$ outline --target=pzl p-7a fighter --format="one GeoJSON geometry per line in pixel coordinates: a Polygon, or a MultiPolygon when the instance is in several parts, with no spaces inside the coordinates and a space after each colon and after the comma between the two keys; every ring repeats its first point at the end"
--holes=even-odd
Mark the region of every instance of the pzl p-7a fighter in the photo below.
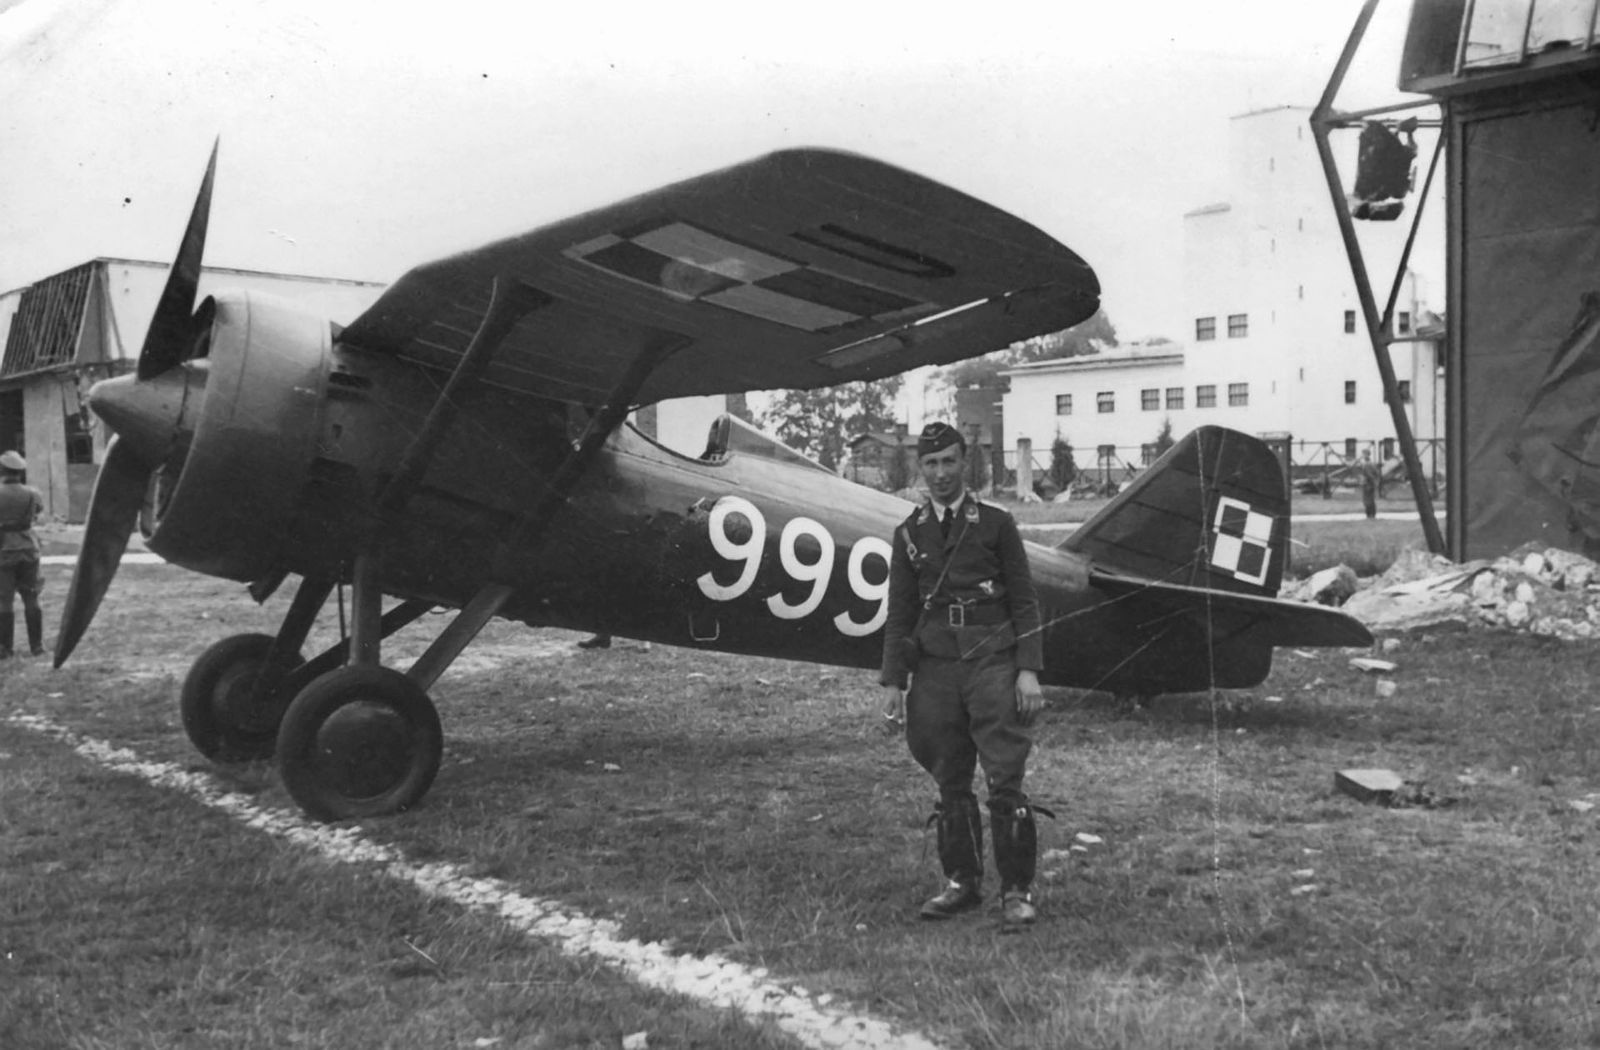
{"type": "MultiPolygon", "coordinates": [[[[720,420],[698,459],[668,451],[625,423],[631,408],[675,396],[836,384],[957,360],[1086,320],[1098,307],[1098,281],[1082,259],[1034,227],[948,187],[864,157],[813,149],[775,153],[414,269],[345,329],[254,293],[195,300],[216,152],[133,374],[96,383],[89,404],[114,432],[97,483],[55,653],[60,667],[88,627],[137,520],[151,549],[177,566],[246,583],[257,601],[299,578],[278,634],[226,637],[196,659],[181,690],[182,720],[195,746],[218,761],[275,757],[287,789],[310,815],[334,820],[409,808],[428,790],[442,759],[441,722],[427,692],[491,618],[609,632],[676,645],[870,668],[879,662],[891,531],[909,505],[853,484],[731,420],[720,420]],[[383,639],[432,608],[457,610],[423,654],[404,671],[383,666],[383,639]],[[338,584],[351,587],[351,625],[341,643],[308,659],[300,653],[319,611],[338,584]]],[[[1029,547],[1047,621],[1045,682],[1142,694],[1252,685],[1267,675],[1274,645],[1366,645],[1368,632],[1337,611],[1275,601],[1289,529],[1281,474],[1261,443],[1227,430],[1196,431],[1059,548],[1029,547]]]]}

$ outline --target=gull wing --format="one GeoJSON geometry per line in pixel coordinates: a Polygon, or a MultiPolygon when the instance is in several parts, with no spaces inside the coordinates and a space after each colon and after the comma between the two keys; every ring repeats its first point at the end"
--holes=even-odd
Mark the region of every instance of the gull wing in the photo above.
{"type": "Polygon", "coordinates": [[[771,154],[412,269],[339,335],[342,342],[442,369],[454,368],[486,312],[494,279],[519,282],[538,304],[513,325],[488,366],[484,381],[513,390],[587,404],[603,402],[641,353],[668,353],[645,380],[636,402],[759,389],[818,387],[890,375],[921,365],[943,364],[1002,348],[1014,341],[1080,323],[1099,308],[1099,282],[1084,260],[1040,230],[997,208],[911,172],[855,154],[799,148],[771,154]]]}

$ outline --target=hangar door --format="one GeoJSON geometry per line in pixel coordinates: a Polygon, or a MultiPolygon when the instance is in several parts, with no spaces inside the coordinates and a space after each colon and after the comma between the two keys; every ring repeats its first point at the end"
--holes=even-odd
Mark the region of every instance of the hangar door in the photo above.
{"type": "Polygon", "coordinates": [[[1600,315],[1600,93],[1558,99],[1521,97],[1493,108],[1463,104],[1451,114],[1457,181],[1451,218],[1459,253],[1452,276],[1455,350],[1453,438],[1459,449],[1458,489],[1450,497],[1452,548],[1462,558],[1494,556],[1530,540],[1600,555],[1600,315]]]}

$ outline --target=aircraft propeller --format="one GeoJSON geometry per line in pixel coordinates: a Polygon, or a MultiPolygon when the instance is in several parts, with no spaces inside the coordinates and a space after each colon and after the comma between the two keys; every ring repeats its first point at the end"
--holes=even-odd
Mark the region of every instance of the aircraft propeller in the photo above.
{"type": "Polygon", "coordinates": [[[105,420],[114,433],[93,488],[78,559],[69,588],[54,654],[54,667],[61,668],[88,627],[116,571],[144,504],[151,477],[176,453],[184,452],[183,420],[186,408],[203,396],[206,375],[202,367],[178,368],[200,354],[212,321],[209,299],[198,312],[195,308],[219,145],[214,142],[207,168],[178,251],[144,341],[134,373],[97,382],[87,395],[91,409],[105,420]]]}

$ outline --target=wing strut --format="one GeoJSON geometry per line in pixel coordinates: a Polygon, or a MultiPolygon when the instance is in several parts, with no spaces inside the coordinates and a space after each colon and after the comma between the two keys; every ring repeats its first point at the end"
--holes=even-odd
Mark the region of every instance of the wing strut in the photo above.
{"type": "Polygon", "coordinates": [[[457,392],[480,378],[506,336],[526,314],[553,301],[549,295],[505,275],[493,279],[490,304],[469,345],[444,386],[420,429],[403,455],[396,471],[380,495],[376,506],[379,522],[401,510],[421,481],[441,441],[458,413],[457,392]]]}
{"type": "Polygon", "coordinates": [[[467,348],[376,501],[372,529],[353,561],[352,623],[346,645],[351,662],[358,664],[380,664],[380,641],[386,634],[381,591],[384,524],[403,511],[425,474],[439,446],[459,412],[458,392],[479,380],[505,338],[526,314],[553,301],[548,295],[524,283],[505,276],[496,276],[491,285],[490,303],[467,348]]]}
{"type": "MultiPolygon", "coordinates": [[[[688,339],[660,338],[638,354],[609,395],[606,402],[592,418],[572,452],[562,462],[539,501],[518,522],[496,552],[493,575],[501,580],[511,577],[515,553],[537,543],[600,452],[609,436],[625,419],[645,381],[660,363],[687,343],[688,339]]],[[[483,586],[405,674],[426,691],[513,595],[513,588],[502,582],[483,586]]]]}

